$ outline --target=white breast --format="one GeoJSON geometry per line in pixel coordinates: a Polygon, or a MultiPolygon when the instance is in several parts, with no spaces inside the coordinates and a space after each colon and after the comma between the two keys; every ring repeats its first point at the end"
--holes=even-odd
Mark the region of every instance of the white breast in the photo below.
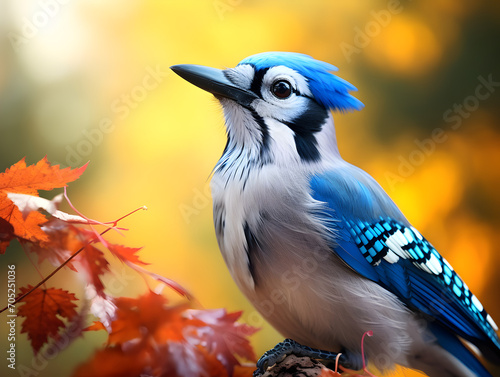
{"type": "Polygon", "coordinates": [[[212,178],[211,185],[214,208],[214,220],[223,213],[224,230],[217,235],[220,249],[231,274],[239,287],[245,292],[254,289],[255,283],[249,268],[249,259],[247,253],[244,228],[246,223],[258,238],[265,237],[265,234],[257,234],[265,231],[269,221],[280,222],[286,227],[291,227],[283,220],[294,218],[304,218],[313,223],[313,218],[307,218],[307,213],[316,203],[308,193],[308,174],[298,169],[285,170],[270,163],[258,169],[253,169],[241,179],[232,176],[229,180],[227,174],[216,172],[212,178]],[[266,214],[266,221],[261,217],[266,214]]]}

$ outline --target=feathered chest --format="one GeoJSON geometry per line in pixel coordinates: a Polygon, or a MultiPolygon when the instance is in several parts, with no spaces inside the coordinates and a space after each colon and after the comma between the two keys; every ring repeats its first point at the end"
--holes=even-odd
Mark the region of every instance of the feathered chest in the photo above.
{"type": "Polygon", "coordinates": [[[219,247],[234,280],[243,291],[253,290],[255,286],[255,260],[273,252],[273,245],[283,243],[279,240],[291,239],[299,234],[319,232],[321,225],[314,220],[313,212],[318,209],[319,203],[313,200],[310,194],[309,181],[310,175],[304,171],[280,168],[273,165],[247,171],[242,176],[229,175],[222,172],[216,172],[211,181],[214,223],[219,247]]]}

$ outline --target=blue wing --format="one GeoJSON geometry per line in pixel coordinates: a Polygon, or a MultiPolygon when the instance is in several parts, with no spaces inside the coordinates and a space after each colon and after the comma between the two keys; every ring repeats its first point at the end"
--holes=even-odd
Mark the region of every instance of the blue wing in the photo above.
{"type": "Polygon", "coordinates": [[[312,177],[310,184],[313,198],[326,204],[324,208],[316,215],[332,231],[329,237],[333,251],[353,269],[363,276],[377,283],[394,294],[408,307],[433,318],[442,326],[478,346],[485,356],[493,360],[500,360],[500,342],[496,333],[497,327],[478,300],[449,264],[425,238],[414,228],[407,221],[396,206],[383,190],[369,175],[357,168],[351,166],[312,177]]]}

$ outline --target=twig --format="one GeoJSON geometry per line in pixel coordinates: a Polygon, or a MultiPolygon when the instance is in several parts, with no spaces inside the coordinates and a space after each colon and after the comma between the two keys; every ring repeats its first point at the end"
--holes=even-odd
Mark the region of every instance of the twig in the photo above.
{"type": "MultiPolygon", "coordinates": [[[[58,272],[60,270],[64,267],[89,245],[98,242],[100,238],[101,240],[103,235],[114,228],[119,221],[142,209],[148,209],[144,206],[136,209],[121,217],[113,222],[112,221],[113,227],[109,227],[100,233],[99,234],[99,239],[93,239],[88,242],[74,253],[66,260],[51,273],[43,279],[35,286],[31,289],[19,297],[12,303],[10,305],[15,305],[42,285],[58,272]]],[[[8,309],[9,305],[6,306],[0,312],[1,313],[8,309]]]]}

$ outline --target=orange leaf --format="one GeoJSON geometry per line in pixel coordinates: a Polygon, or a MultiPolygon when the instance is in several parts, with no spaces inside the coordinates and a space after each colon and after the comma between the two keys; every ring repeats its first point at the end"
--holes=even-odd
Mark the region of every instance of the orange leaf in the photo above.
{"type": "Polygon", "coordinates": [[[185,305],[170,307],[167,306],[167,301],[163,296],[150,292],[138,298],[130,298],[120,297],[115,300],[116,309],[116,318],[111,324],[112,331],[109,336],[109,343],[120,345],[131,340],[149,337],[159,343],[164,343],[169,340],[178,341],[184,339],[182,332],[187,321],[182,315],[183,311],[187,308],[185,305]]]}
{"type": "Polygon", "coordinates": [[[14,234],[17,237],[33,242],[43,242],[48,240],[47,235],[41,230],[40,226],[47,221],[44,215],[36,211],[29,212],[27,216],[23,216],[22,212],[14,204],[7,196],[5,192],[0,191],[0,218],[2,218],[8,222],[13,226],[14,234]]]}
{"type": "Polygon", "coordinates": [[[86,168],[87,164],[79,168],[75,169],[68,168],[60,169],[59,165],[51,166],[46,156],[35,165],[26,166],[24,158],[17,163],[13,165],[3,173],[0,173],[0,190],[7,192],[12,192],[21,193],[38,196],[38,190],[51,190],[55,188],[64,187],[68,183],[73,181],[79,178],[86,168]]]}
{"type": "Polygon", "coordinates": [[[142,375],[148,365],[148,359],[144,355],[139,352],[131,353],[125,352],[119,347],[107,347],[106,349],[100,350],[88,361],[84,364],[78,367],[74,374],[71,376],[76,377],[136,377],[142,375]]]}
{"type": "MultiPolygon", "coordinates": [[[[65,318],[70,320],[77,315],[76,306],[72,301],[78,300],[73,293],[57,288],[42,289],[38,288],[26,296],[20,304],[18,315],[26,318],[22,325],[21,333],[27,333],[33,349],[36,354],[47,341],[49,337],[55,338],[59,331],[59,329],[64,327],[64,323],[59,317],[65,318]]],[[[20,288],[20,296],[32,289],[32,286],[20,288]]]]}
{"type": "Polygon", "coordinates": [[[92,324],[84,329],[82,330],[85,331],[93,331],[106,330],[106,327],[101,323],[103,322],[98,321],[94,321],[92,324]]]}
{"type": "Polygon", "coordinates": [[[198,345],[197,349],[200,355],[204,359],[201,363],[199,360],[200,367],[203,367],[204,372],[207,376],[228,377],[228,372],[221,361],[217,357],[217,355],[208,352],[207,348],[198,345]]]}
{"type": "MultiPolygon", "coordinates": [[[[14,236],[32,242],[44,242],[48,240],[47,236],[39,227],[47,221],[44,215],[37,211],[31,211],[23,214],[20,210],[7,195],[7,193],[17,193],[38,196],[38,190],[52,190],[53,188],[64,187],[69,182],[76,180],[83,172],[87,165],[72,170],[71,168],[60,169],[59,165],[51,166],[46,157],[34,165],[26,166],[24,158],[17,163],[8,168],[4,173],[0,173],[0,217],[10,223],[13,227],[14,236]]],[[[1,240],[0,249],[0,253],[4,252],[7,245],[7,240],[1,240]]]]}
{"type": "Polygon", "coordinates": [[[136,253],[143,248],[133,248],[115,244],[108,244],[108,248],[111,252],[114,255],[124,263],[131,263],[135,265],[138,264],[145,265],[150,264],[144,262],[140,260],[136,253]]]}
{"type": "MultiPolygon", "coordinates": [[[[253,327],[236,323],[242,312],[228,313],[224,310],[189,310],[187,305],[168,306],[165,297],[151,292],[137,298],[117,298],[112,301],[116,307],[107,346],[104,350],[97,352],[93,358],[75,372],[74,377],[89,376],[128,376],[144,374],[154,376],[182,377],[186,376],[201,377],[220,377],[231,376],[234,367],[239,365],[235,355],[254,360],[255,356],[246,337],[256,331],[253,327]],[[125,367],[131,363],[130,368],[125,367]]],[[[237,368],[240,377],[250,376],[253,369],[237,368]]],[[[108,327],[95,322],[88,330],[96,330],[108,327]]]]}

